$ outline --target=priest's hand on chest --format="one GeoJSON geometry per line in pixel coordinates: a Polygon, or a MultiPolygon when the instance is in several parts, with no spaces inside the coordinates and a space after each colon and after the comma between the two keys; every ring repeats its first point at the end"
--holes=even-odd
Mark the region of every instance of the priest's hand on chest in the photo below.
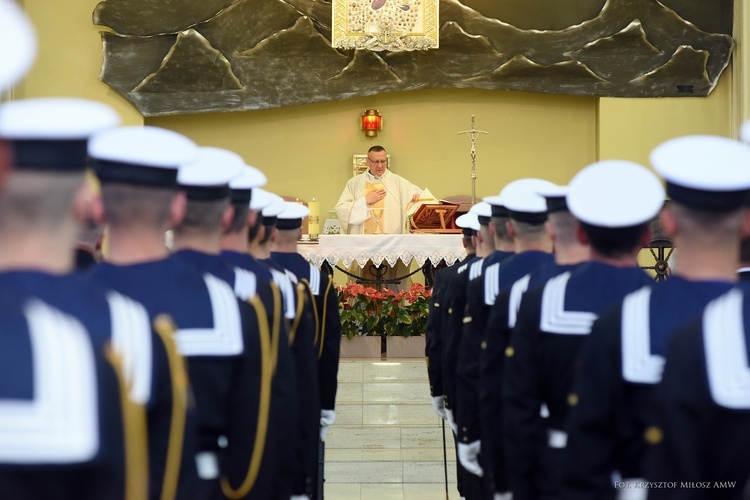
{"type": "Polygon", "coordinates": [[[385,189],[379,189],[368,192],[365,197],[367,204],[372,204],[382,200],[385,198],[386,193],[385,189]]]}

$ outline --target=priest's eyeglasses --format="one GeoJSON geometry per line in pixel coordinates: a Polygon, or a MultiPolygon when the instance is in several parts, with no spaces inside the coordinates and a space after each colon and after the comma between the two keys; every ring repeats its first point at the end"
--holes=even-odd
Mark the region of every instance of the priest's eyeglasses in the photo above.
{"type": "Polygon", "coordinates": [[[373,160],[368,158],[369,161],[374,164],[387,164],[388,162],[388,160],[373,160]]]}

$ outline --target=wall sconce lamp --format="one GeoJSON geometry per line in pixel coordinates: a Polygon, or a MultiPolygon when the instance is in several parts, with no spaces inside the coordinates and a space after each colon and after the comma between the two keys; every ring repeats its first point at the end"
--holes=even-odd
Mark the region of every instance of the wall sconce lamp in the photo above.
{"type": "Polygon", "coordinates": [[[372,109],[366,109],[361,116],[361,130],[364,130],[367,137],[376,137],[378,131],[383,130],[383,120],[378,110],[372,109]]]}

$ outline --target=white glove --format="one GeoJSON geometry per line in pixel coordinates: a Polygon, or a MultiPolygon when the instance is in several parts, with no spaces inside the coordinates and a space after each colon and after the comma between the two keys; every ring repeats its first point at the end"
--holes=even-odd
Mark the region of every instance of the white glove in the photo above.
{"type": "Polygon", "coordinates": [[[335,411],[331,410],[321,409],[320,425],[323,427],[327,427],[331,425],[335,422],[335,411]]]}
{"type": "Polygon", "coordinates": [[[459,443],[458,446],[458,455],[461,465],[469,472],[479,477],[483,477],[483,470],[478,462],[478,458],[481,448],[481,440],[477,440],[469,444],[459,443]]]}
{"type": "Polygon", "coordinates": [[[443,419],[445,420],[447,418],[446,413],[444,395],[439,395],[441,396],[436,396],[432,397],[432,403],[435,413],[443,419]]]}
{"type": "Polygon", "coordinates": [[[320,438],[324,443],[327,433],[327,428],[335,422],[335,410],[330,410],[322,409],[320,419],[320,438]]]}
{"type": "Polygon", "coordinates": [[[306,495],[292,495],[290,498],[290,500],[311,500],[310,496],[306,495]]]}
{"type": "Polygon", "coordinates": [[[445,409],[446,414],[446,418],[455,436],[456,434],[457,436],[457,424],[455,420],[455,418],[451,409],[445,409]]]}

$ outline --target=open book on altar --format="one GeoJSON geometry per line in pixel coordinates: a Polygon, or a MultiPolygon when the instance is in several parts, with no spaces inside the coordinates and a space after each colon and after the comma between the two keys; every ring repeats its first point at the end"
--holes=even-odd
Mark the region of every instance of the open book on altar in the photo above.
{"type": "Polygon", "coordinates": [[[437,203],[428,203],[420,205],[413,214],[410,219],[409,229],[411,233],[427,233],[450,234],[461,233],[462,230],[456,226],[455,221],[459,209],[461,204],[441,200],[437,203]]]}

